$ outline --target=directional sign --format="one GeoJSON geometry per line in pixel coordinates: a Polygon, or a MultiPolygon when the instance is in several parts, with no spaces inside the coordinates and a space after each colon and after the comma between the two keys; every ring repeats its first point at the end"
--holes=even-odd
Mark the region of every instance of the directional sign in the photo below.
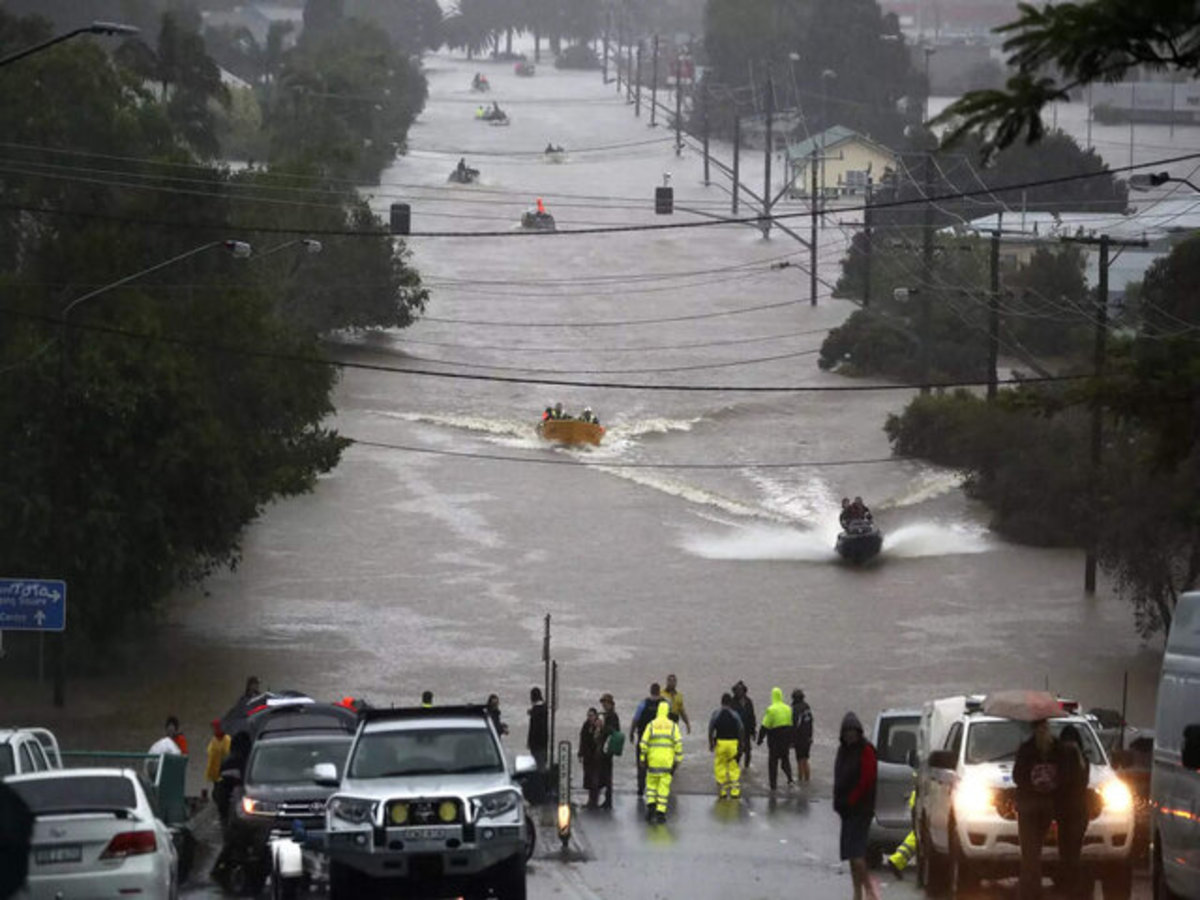
{"type": "Polygon", "coordinates": [[[30,579],[0,579],[0,631],[10,630],[41,631],[65,631],[66,603],[66,582],[62,580],[30,579]]]}

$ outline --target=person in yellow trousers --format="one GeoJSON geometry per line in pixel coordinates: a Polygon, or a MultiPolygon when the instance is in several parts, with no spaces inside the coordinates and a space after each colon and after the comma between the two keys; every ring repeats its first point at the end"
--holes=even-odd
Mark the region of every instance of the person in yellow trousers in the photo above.
{"type": "Polygon", "coordinates": [[[745,739],[745,729],[740,716],[733,708],[732,694],[726,693],[721,696],[721,707],[710,716],[708,732],[710,749],[714,754],[714,774],[718,787],[718,799],[739,799],[741,792],[739,758],[745,739]]]}
{"type": "MultiPolygon", "coordinates": [[[[917,838],[915,830],[909,832],[905,839],[898,845],[893,853],[887,857],[887,864],[897,879],[902,878],[903,871],[912,861],[915,856],[917,847],[917,838]]],[[[908,800],[910,814],[915,806],[916,795],[914,789],[910,794],[908,800]]]]}
{"type": "Polygon", "coordinates": [[[644,728],[639,745],[639,756],[647,771],[645,794],[647,822],[666,822],[666,813],[673,774],[683,758],[682,736],[677,724],[669,717],[671,706],[668,701],[661,701],[658,706],[656,717],[644,728]]]}

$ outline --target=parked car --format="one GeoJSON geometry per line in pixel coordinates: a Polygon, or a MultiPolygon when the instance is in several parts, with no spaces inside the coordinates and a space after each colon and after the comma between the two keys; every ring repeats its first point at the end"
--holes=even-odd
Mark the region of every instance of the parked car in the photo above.
{"type": "Polygon", "coordinates": [[[158,817],[150,788],[134,769],[86,768],[39,772],[12,776],[5,781],[24,801],[35,816],[27,883],[16,895],[21,900],[53,900],[64,897],[137,896],[174,900],[178,890],[178,859],[170,830],[158,817]]]}
{"type": "Polygon", "coordinates": [[[56,738],[48,729],[32,727],[17,727],[13,728],[0,728],[0,779],[14,775],[62,769],[62,758],[56,738]]]}
{"type": "Polygon", "coordinates": [[[883,855],[891,853],[913,828],[913,814],[908,801],[916,784],[917,740],[921,716],[920,709],[888,709],[879,713],[875,720],[872,741],[877,750],[878,768],[875,811],[868,839],[868,860],[876,866],[883,855]]]}
{"type": "Polygon", "coordinates": [[[1179,597],[1167,642],[1159,685],[1151,781],[1152,873],[1155,900],[1178,898],[1200,900],[1200,592],[1192,592],[1179,597]]]}
{"type": "Polygon", "coordinates": [[[466,706],[364,711],[341,779],[332,763],[317,766],[317,782],[337,789],[327,802],[325,844],[329,859],[330,898],[336,900],[379,894],[386,885],[393,893],[482,896],[490,889],[499,900],[525,900],[526,814],[518,776],[535,770],[533,757],[521,756],[510,769],[486,707],[466,706]]]}
{"type": "MultiPolygon", "coordinates": [[[[1020,855],[1012,768],[1019,745],[1032,733],[1032,723],[982,714],[979,698],[952,698],[963,710],[950,724],[942,744],[921,760],[917,803],[919,879],[932,894],[948,888],[956,898],[972,890],[979,879],[1013,877],[1019,873],[1020,855]]],[[[1134,805],[1131,790],[1116,775],[1104,749],[1086,716],[1069,715],[1050,719],[1051,732],[1058,734],[1070,723],[1080,734],[1083,752],[1090,764],[1089,789],[1089,817],[1082,850],[1082,861],[1101,881],[1105,900],[1128,900],[1132,887],[1132,850],[1134,830],[1134,805]]],[[[1052,831],[1043,850],[1043,869],[1056,878],[1057,846],[1052,831]]],[[[922,728],[928,728],[936,711],[927,706],[928,720],[923,713],[922,728]]]]}

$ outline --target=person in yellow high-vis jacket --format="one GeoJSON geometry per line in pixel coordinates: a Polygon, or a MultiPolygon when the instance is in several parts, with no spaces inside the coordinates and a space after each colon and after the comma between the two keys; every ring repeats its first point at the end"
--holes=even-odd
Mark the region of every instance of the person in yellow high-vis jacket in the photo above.
{"type": "MultiPolygon", "coordinates": [[[[915,856],[917,847],[917,837],[915,831],[910,831],[904,840],[898,845],[893,853],[887,857],[887,864],[897,878],[902,878],[902,872],[911,862],[915,856]]],[[[908,802],[910,813],[914,809],[916,797],[914,789],[909,795],[908,802]]]]}
{"type": "Polygon", "coordinates": [[[644,728],[639,745],[639,757],[647,771],[645,797],[647,821],[665,822],[672,776],[683,756],[682,737],[677,724],[669,718],[671,704],[663,700],[658,706],[656,717],[644,728]]]}
{"type": "Polygon", "coordinates": [[[708,733],[710,749],[714,754],[714,776],[718,786],[718,798],[739,799],[741,792],[739,758],[745,739],[745,731],[741,717],[733,707],[732,694],[727,693],[721,696],[721,707],[713,713],[710,719],[708,733]]]}

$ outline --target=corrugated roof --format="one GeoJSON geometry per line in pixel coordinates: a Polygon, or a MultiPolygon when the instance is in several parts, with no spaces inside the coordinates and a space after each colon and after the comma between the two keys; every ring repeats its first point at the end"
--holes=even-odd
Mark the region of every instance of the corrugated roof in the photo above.
{"type": "Polygon", "coordinates": [[[798,143],[789,145],[787,149],[788,158],[793,159],[810,156],[823,147],[827,150],[837,145],[850,140],[857,140],[889,155],[895,155],[892,151],[867,137],[845,126],[835,125],[821,133],[810,137],[798,143]]]}

